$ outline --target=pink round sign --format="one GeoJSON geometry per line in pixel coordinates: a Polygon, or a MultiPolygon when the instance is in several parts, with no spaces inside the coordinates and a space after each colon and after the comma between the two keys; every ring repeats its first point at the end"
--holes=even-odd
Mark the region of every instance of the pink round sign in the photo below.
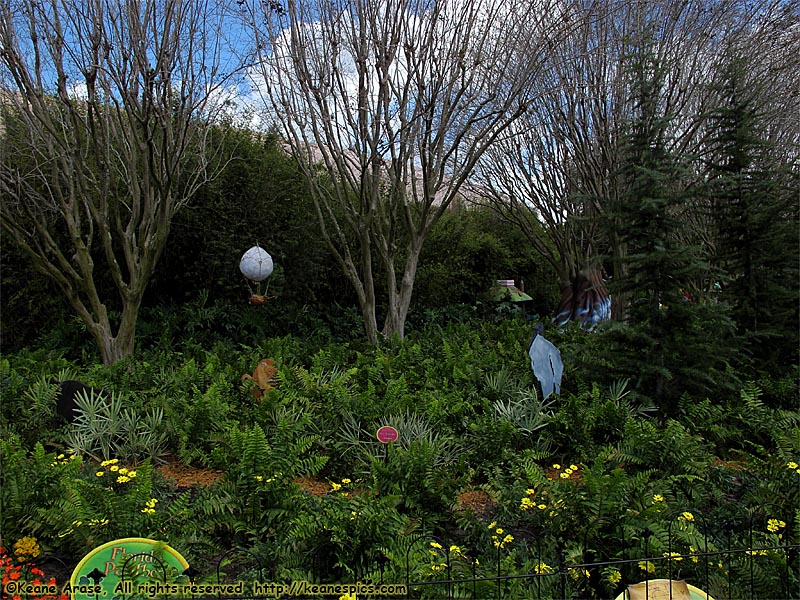
{"type": "Polygon", "coordinates": [[[378,429],[376,436],[378,440],[382,443],[386,444],[397,440],[399,436],[398,431],[394,427],[388,426],[383,426],[378,429]]]}

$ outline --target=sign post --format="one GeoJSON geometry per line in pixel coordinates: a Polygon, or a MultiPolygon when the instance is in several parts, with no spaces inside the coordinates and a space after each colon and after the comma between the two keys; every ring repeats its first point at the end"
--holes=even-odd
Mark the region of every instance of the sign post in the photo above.
{"type": "Polygon", "coordinates": [[[376,437],[385,447],[384,462],[388,464],[388,445],[396,441],[399,437],[398,430],[391,426],[382,426],[377,430],[376,437]]]}

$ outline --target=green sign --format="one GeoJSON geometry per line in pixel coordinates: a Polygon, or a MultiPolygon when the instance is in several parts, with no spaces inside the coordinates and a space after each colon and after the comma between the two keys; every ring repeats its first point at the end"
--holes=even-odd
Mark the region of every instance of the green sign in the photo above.
{"type": "Polygon", "coordinates": [[[102,598],[110,600],[134,597],[148,597],[147,586],[152,582],[174,582],[189,566],[186,560],[176,551],[162,542],[145,538],[125,538],[109,542],[93,550],[82,559],[73,572],[69,584],[62,591],[70,596],[72,600],[94,600],[102,598]]]}

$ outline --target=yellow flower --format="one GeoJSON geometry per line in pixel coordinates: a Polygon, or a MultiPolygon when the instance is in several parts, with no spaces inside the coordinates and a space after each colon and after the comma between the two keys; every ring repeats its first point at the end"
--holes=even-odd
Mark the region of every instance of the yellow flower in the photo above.
{"type": "MultiPolygon", "coordinates": [[[[501,541],[497,535],[493,535],[492,538],[495,548],[503,548],[507,544],[511,542],[514,538],[509,533],[501,541]]],[[[502,529],[498,529],[499,534],[502,534],[502,529]]]]}
{"type": "Polygon", "coordinates": [[[342,484],[350,484],[351,482],[352,481],[348,478],[343,478],[342,480],[342,484]]]}
{"type": "Polygon", "coordinates": [[[638,564],[640,569],[648,573],[655,573],[655,566],[652,562],[648,561],[639,561],[638,564]]]}
{"type": "Polygon", "coordinates": [[[102,471],[98,471],[94,474],[98,477],[100,477],[104,476],[104,472],[102,471]]]}
{"type": "Polygon", "coordinates": [[[544,510],[548,507],[544,504],[540,504],[536,507],[541,510],[544,510]]]}
{"type": "Polygon", "coordinates": [[[571,464],[569,468],[573,471],[576,471],[578,468],[578,466],[573,464],[571,464]]]}
{"type": "Polygon", "coordinates": [[[63,460],[65,457],[66,456],[62,453],[57,456],[57,460],[63,460]]]}
{"type": "Polygon", "coordinates": [[[536,493],[534,489],[529,489],[531,488],[527,489],[526,490],[526,494],[529,495],[535,495],[535,493],[536,493]]]}
{"type": "Polygon", "coordinates": [[[547,564],[540,562],[534,568],[534,572],[537,574],[547,574],[553,572],[553,568],[547,564]]]}
{"type": "Polygon", "coordinates": [[[666,552],[662,554],[665,558],[669,558],[676,561],[677,562],[681,561],[683,559],[681,555],[677,552],[673,552],[667,553],[666,552]]]}
{"type": "Polygon", "coordinates": [[[608,580],[611,584],[616,586],[621,580],[622,576],[620,571],[614,570],[608,574],[608,580]]]}
{"type": "Polygon", "coordinates": [[[799,465],[795,462],[793,461],[791,461],[787,463],[787,467],[790,469],[797,469],[799,465]]]}
{"type": "Polygon", "coordinates": [[[678,518],[679,521],[690,522],[694,521],[694,517],[692,513],[687,511],[684,511],[678,518]]]}
{"type": "Polygon", "coordinates": [[[41,550],[35,537],[26,537],[20,538],[14,545],[14,553],[20,562],[24,562],[30,558],[38,557],[41,553],[41,550]]]}
{"type": "Polygon", "coordinates": [[[659,494],[655,494],[653,497],[653,503],[657,503],[664,502],[664,498],[663,495],[659,494]]]}
{"type": "Polygon", "coordinates": [[[125,483],[129,481],[130,481],[130,478],[128,476],[124,475],[120,475],[117,479],[117,483],[125,483]]]}
{"type": "Polygon", "coordinates": [[[502,535],[504,532],[505,531],[501,528],[497,528],[496,530],[496,534],[498,535],[502,535]]]}
{"type": "Polygon", "coordinates": [[[111,460],[106,460],[102,462],[101,461],[101,466],[104,467],[118,463],[118,459],[109,459],[111,460]]]}
{"type": "Polygon", "coordinates": [[[786,526],[786,523],[784,521],[772,518],[768,520],[767,525],[767,530],[772,533],[775,533],[786,526]]]}
{"type": "Polygon", "coordinates": [[[119,471],[119,466],[117,465],[111,465],[109,468],[109,470],[114,472],[119,471]]]}
{"type": "Polygon", "coordinates": [[[442,547],[440,543],[433,541],[435,542],[430,542],[430,546],[437,549],[442,549],[442,547]]]}
{"type": "Polygon", "coordinates": [[[455,545],[451,545],[449,549],[451,553],[459,555],[462,554],[461,548],[459,546],[455,545]]]}
{"type": "Polygon", "coordinates": [[[497,523],[495,520],[488,525],[488,529],[493,529],[496,527],[497,523]]]}
{"type": "Polygon", "coordinates": [[[254,477],[255,481],[259,482],[263,482],[263,476],[258,475],[254,477]]]}
{"type": "Polygon", "coordinates": [[[137,474],[138,473],[134,470],[130,470],[132,471],[128,471],[127,476],[131,478],[135,478],[137,474]]]}
{"type": "Polygon", "coordinates": [[[356,592],[350,593],[349,592],[345,594],[341,596],[340,596],[339,600],[357,600],[356,592]]]}
{"type": "Polygon", "coordinates": [[[561,469],[561,465],[556,463],[557,464],[553,464],[552,467],[554,469],[559,470],[561,469]]]}
{"type": "Polygon", "coordinates": [[[128,471],[128,469],[124,467],[118,469],[120,470],[118,471],[120,475],[127,475],[128,471]]]}
{"type": "Polygon", "coordinates": [[[566,472],[562,472],[561,474],[560,472],[560,478],[564,479],[568,479],[570,476],[570,474],[566,472]]]}
{"type": "Polygon", "coordinates": [[[332,491],[336,491],[340,490],[342,486],[340,484],[333,482],[331,484],[332,491]]]}
{"type": "Polygon", "coordinates": [[[590,574],[588,570],[584,569],[582,570],[578,570],[571,567],[568,571],[572,579],[577,581],[582,575],[587,578],[589,578],[590,574]]]}
{"type": "Polygon", "coordinates": [[[527,497],[525,497],[521,499],[520,505],[520,509],[524,511],[524,510],[528,510],[534,507],[535,507],[535,505],[531,499],[527,497]]]}

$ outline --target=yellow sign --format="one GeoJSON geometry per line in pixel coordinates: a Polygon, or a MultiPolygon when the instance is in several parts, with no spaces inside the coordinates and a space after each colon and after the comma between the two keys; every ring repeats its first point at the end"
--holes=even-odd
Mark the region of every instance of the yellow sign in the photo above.
{"type": "Polygon", "coordinates": [[[680,581],[664,579],[656,579],[630,585],[627,590],[617,596],[616,600],[714,600],[710,595],[692,585],[688,584],[684,581],[680,581]]]}

